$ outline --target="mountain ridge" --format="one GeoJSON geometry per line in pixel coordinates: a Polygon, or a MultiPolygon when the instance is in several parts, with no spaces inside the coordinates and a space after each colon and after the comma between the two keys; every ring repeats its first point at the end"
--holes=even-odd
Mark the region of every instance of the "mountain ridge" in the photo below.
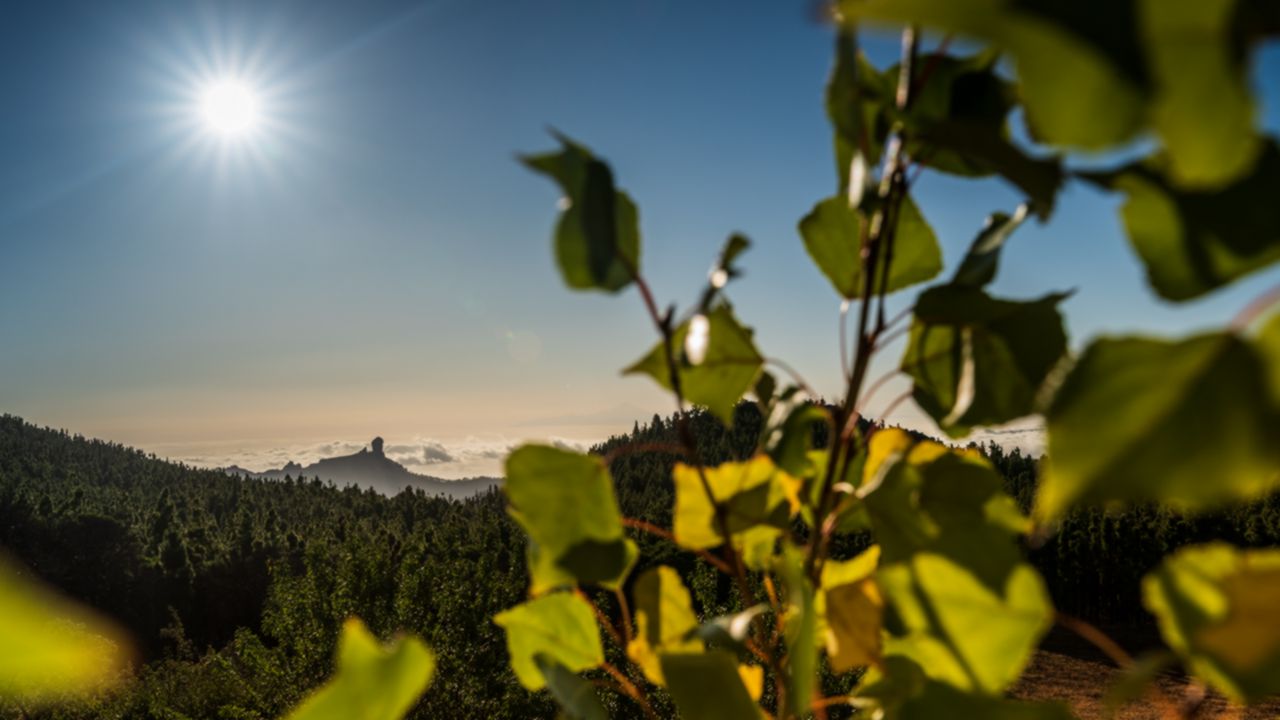
{"type": "Polygon", "coordinates": [[[375,437],[368,446],[355,453],[321,459],[305,466],[291,460],[281,468],[256,472],[234,465],[220,469],[226,473],[260,479],[315,478],[341,485],[355,485],[373,489],[385,495],[394,496],[407,487],[421,490],[432,495],[444,495],[459,499],[483,492],[502,483],[499,478],[481,477],[451,480],[415,473],[385,455],[382,437],[375,437]]]}

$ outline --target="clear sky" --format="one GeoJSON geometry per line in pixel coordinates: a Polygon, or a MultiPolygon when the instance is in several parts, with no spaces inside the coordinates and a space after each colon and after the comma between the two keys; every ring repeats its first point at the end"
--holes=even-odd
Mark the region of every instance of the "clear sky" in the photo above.
{"type": "MultiPolygon", "coordinates": [[[[831,43],[808,3],[546,0],[387,2],[48,2],[6,8],[0,34],[0,411],[200,463],[263,466],[291,456],[304,459],[382,435],[421,471],[448,476],[494,471],[500,451],[516,439],[549,437],[587,443],[671,406],[646,380],[617,375],[654,341],[634,290],[614,297],[562,289],[549,252],[557,191],[513,162],[514,153],[551,148],[546,127],[560,128],[604,155],[640,206],[645,268],[660,298],[691,301],[725,235],[736,229],[753,238],[744,277],[729,293],[766,354],[788,359],[824,394],[838,392],[837,297],[803,252],[794,223],[835,185],[829,132],[820,103],[831,43]],[[235,142],[213,138],[197,118],[200,87],[231,74],[255,87],[264,123],[252,136],[235,142]]],[[[1008,249],[995,291],[1015,298],[1076,287],[1065,308],[1074,346],[1101,332],[1149,331],[1178,334],[1225,321],[1280,275],[1273,269],[1195,303],[1173,306],[1154,299],[1119,229],[1116,199],[1070,185],[1049,225],[1023,227],[1008,249]]],[[[1020,196],[1002,184],[925,175],[916,194],[951,263],[959,257],[989,211],[1016,207],[1020,196]]],[[[1272,45],[1257,60],[1267,128],[1280,130],[1280,50],[1272,45]]],[[[873,61],[891,62],[896,40],[884,37],[869,44],[873,61]]],[[[895,420],[919,425],[920,415],[905,405],[895,420]]]]}

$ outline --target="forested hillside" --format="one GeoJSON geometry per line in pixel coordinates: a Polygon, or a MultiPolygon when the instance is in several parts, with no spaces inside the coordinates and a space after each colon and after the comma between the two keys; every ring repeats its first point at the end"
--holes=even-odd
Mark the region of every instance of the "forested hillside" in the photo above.
{"type": "MultiPolygon", "coordinates": [[[[296,478],[281,481],[243,478],[170,463],[125,447],[36,427],[7,415],[0,419],[0,545],[42,578],[119,621],[133,636],[141,665],[134,683],[112,695],[37,717],[275,718],[330,673],[333,648],[343,618],[357,614],[383,637],[399,629],[419,634],[437,651],[441,663],[434,683],[413,717],[551,717],[555,709],[549,697],[522,690],[508,666],[504,636],[490,617],[522,600],[527,583],[523,536],[505,513],[503,495],[492,491],[461,501],[407,491],[393,497],[296,478]]],[[[1217,537],[1245,546],[1280,543],[1280,500],[1275,498],[1189,522],[1166,510],[1136,509],[1110,516],[1094,511],[1071,514],[1055,537],[1029,551],[1061,610],[1107,624],[1147,623],[1137,597],[1139,578],[1173,547],[1217,537]]],[[[658,417],[594,449],[609,458],[622,511],[630,518],[670,527],[673,422],[658,417]]],[[[707,617],[732,608],[728,580],[654,534],[637,531],[643,565],[671,564],[688,580],[698,610],[707,617]]],[[[761,426],[754,404],[742,404],[731,433],[706,413],[693,418],[705,462],[712,464],[751,453],[761,426]]],[[[1007,490],[1026,507],[1036,483],[1036,460],[990,446],[984,449],[1006,478],[1007,490]]],[[[850,554],[866,543],[862,536],[841,537],[838,553],[850,554]]],[[[617,717],[635,713],[634,705],[611,707],[617,717]]]]}

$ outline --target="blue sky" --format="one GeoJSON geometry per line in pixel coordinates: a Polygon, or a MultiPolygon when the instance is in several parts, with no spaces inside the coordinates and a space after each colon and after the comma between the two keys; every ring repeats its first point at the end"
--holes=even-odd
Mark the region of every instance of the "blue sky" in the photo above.
{"type": "MultiPolygon", "coordinates": [[[[549,254],[556,191],[513,161],[514,153],[551,148],[550,125],[577,137],[611,161],[619,181],[640,204],[645,270],[660,298],[689,302],[726,234],[741,230],[755,241],[731,296],[767,354],[789,360],[824,394],[838,392],[837,298],[802,250],[794,223],[835,185],[828,130],[820,100],[830,58],[829,30],[814,21],[808,3],[456,0],[419,3],[215,2],[30,3],[6,10],[0,41],[0,338],[0,411],[200,462],[266,462],[333,442],[362,442],[377,433],[397,442],[476,447],[476,464],[433,469],[444,475],[479,471],[493,449],[517,438],[551,436],[587,442],[671,406],[646,380],[617,375],[652,343],[651,330],[633,290],[617,296],[571,293],[561,287],[549,254]],[[198,125],[193,100],[206,79],[226,73],[252,79],[268,122],[250,142],[218,144],[198,125]]],[[[1119,229],[1115,200],[1077,184],[1067,189],[1050,224],[1023,228],[1008,248],[995,291],[1015,298],[1076,287],[1065,308],[1074,346],[1102,332],[1184,333],[1225,321],[1278,277],[1274,269],[1196,303],[1173,306],[1154,299],[1119,229]]],[[[998,180],[974,182],[925,174],[916,195],[953,263],[991,210],[1011,210],[1021,198],[998,180]]],[[[1258,56],[1265,126],[1280,129],[1280,53],[1274,45],[1258,56]]],[[[886,64],[897,51],[893,37],[870,41],[872,59],[886,64]]],[[[913,408],[894,419],[921,423],[913,408]]]]}

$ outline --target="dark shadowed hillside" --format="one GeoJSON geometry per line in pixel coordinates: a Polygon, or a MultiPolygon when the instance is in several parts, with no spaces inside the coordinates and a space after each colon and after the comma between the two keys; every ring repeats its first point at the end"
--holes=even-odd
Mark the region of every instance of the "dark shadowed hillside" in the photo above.
{"type": "MultiPolygon", "coordinates": [[[[344,618],[356,614],[384,638],[401,629],[422,636],[439,654],[439,673],[412,717],[530,718],[555,716],[550,697],[521,689],[509,668],[504,636],[491,617],[523,599],[527,582],[524,536],[507,515],[503,495],[490,489],[463,500],[433,495],[420,486],[393,495],[319,480],[249,478],[171,463],[123,446],[33,426],[11,416],[0,417],[0,546],[64,592],[101,610],[128,628],[145,663],[124,691],[47,717],[205,717],[275,718],[328,675],[338,630],[344,618]]],[[[1280,542],[1280,503],[1273,498],[1192,520],[1158,509],[1138,507],[1122,515],[1079,512],[1066,518],[1057,537],[1029,552],[1061,609],[1113,626],[1149,623],[1136,595],[1138,580],[1170,548],[1219,536],[1243,545],[1280,542]]],[[[672,420],[655,416],[626,435],[609,439],[593,450],[609,457],[623,514],[658,524],[670,523],[672,455],[625,451],[633,445],[670,446],[676,434],[672,420]]],[[[733,610],[736,597],[722,576],[660,538],[638,533],[643,566],[667,563],[688,579],[696,610],[705,617],[733,610]]],[[[751,452],[761,426],[755,405],[742,404],[730,432],[705,413],[692,417],[705,461],[713,464],[751,452]]],[[[1020,503],[1030,502],[1036,481],[1036,460],[988,446],[987,454],[1006,477],[1006,488],[1020,503]]],[[[337,472],[395,465],[373,449],[311,466],[337,472]]],[[[865,547],[865,536],[840,537],[838,555],[865,547]]],[[[633,717],[634,706],[609,697],[611,717],[633,717]]],[[[831,691],[849,680],[825,677],[831,691]]]]}

